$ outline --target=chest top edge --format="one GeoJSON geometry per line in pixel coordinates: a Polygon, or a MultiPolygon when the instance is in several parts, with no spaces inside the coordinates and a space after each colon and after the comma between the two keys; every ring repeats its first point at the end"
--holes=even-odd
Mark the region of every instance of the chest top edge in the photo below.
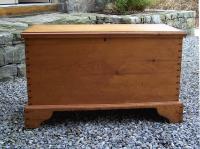
{"type": "Polygon", "coordinates": [[[98,37],[102,36],[107,37],[127,37],[148,36],[177,36],[182,37],[186,35],[187,34],[183,31],[167,25],[163,24],[91,24],[85,24],[83,25],[34,25],[29,28],[23,32],[22,31],[22,36],[25,38],[32,38],[40,36],[41,37],[46,37],[50,38],[53,37],[59,38],[59,36],[62,37],[98,37]]]}

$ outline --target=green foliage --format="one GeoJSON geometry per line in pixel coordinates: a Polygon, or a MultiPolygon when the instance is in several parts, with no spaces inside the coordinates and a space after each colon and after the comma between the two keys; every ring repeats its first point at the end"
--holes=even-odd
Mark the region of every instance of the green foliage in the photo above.
{"type": "Polygon", "coordinates": [[[118,11],[122,12],[127,11],[128,7],[128,1],[130,0],[116,0],[115,3],[116,7],[118,10],[118,11]]]}
{"type": "Polygon", "coordinates": [[[116,8],[117,6],[118,11],[122,12],[127,11],[143,11],[145,8],[154,4],[156,0],[116,0],[115,2],[116,8]]]}
{"type": "Polygon", "coordinates": [[[147,6],[151,6],[155,1],[156,0],[129,0],[128,3],[129,10],[136,10],[143,11],[147,6]]]}

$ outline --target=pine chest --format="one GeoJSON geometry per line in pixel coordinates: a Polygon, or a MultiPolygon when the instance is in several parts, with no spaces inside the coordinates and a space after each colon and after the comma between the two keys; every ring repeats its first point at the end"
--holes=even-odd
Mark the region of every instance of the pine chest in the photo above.
{"type": "Polygon", "coordinates": [[[180,81],[182,40],[185,35],[182,31],[166,25],[146,24],[137,24],[135,25],[36,25],[31,27],[22,33],[25,40],[26,50],[27,82],[28,80],[28,103],[25,109],[25,124],[27,128],[33,128],[38,127],[45,120],[49,119],[54,111],[88,110],[126,109],[135,108],[155,108],[159,114],[169,119],[170,122],[182,122],[182,104],[179,100],[179,89],[180,81]]]}

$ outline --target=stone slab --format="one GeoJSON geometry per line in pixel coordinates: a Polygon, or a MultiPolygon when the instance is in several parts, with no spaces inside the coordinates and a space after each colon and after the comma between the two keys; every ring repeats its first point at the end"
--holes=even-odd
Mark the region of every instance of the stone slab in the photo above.
{"type": "Polygon", "coordinates": [[[13,35],[11,33],[7,32],[0,32],[0,46],[3,45],[8,45],[12,43],[13,39],[13,35]]]}
{"type": "Polygon", "coordinates": [[[1,67],[0,68],[0,80],[3,80],[12,79],[17,76],[17,65],[13,64],[12,65],[8,65],[1,67]]]}
{"type": "Polygon", "coordinates": [[[26,76],[26,68],[25,64],[18,64],[17,67],[17,75],[18,77],[22,77],[26,76]]]}
{"type": "Polygon", "coordinates": [[[25,58],[25,51],[24,44],[18,44],[20,45],[11,46],[7,46],[3,48],[0,49],[4,49],[0,51],[2,51],[3,58],[4,60],[3,64],[5,65],[10,64],[18,64],[24,62],[25,58]]]}

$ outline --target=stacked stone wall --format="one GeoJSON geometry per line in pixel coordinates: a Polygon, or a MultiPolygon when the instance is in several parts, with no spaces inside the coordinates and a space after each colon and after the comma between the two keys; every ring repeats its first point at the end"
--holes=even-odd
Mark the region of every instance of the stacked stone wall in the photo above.
{"type": "Polygon", "coordinates": [[[77,13],[73,14],[59,13],[55,13],[43,14],[32,16],[1,18],[0,21],[0,80],[12,79],[18,77],[25,76],[25,57],[24,42],[20,35],[23,30],[34,24],[103,24],[107,23],[114,24],[159,24],[163,23],[184,30],[189,34],[192,34],[195,26],[195,11],[155,11],[153,12],[148,12],[139,14],[127,15],[109,15],[93,13],[77,13]]]}

